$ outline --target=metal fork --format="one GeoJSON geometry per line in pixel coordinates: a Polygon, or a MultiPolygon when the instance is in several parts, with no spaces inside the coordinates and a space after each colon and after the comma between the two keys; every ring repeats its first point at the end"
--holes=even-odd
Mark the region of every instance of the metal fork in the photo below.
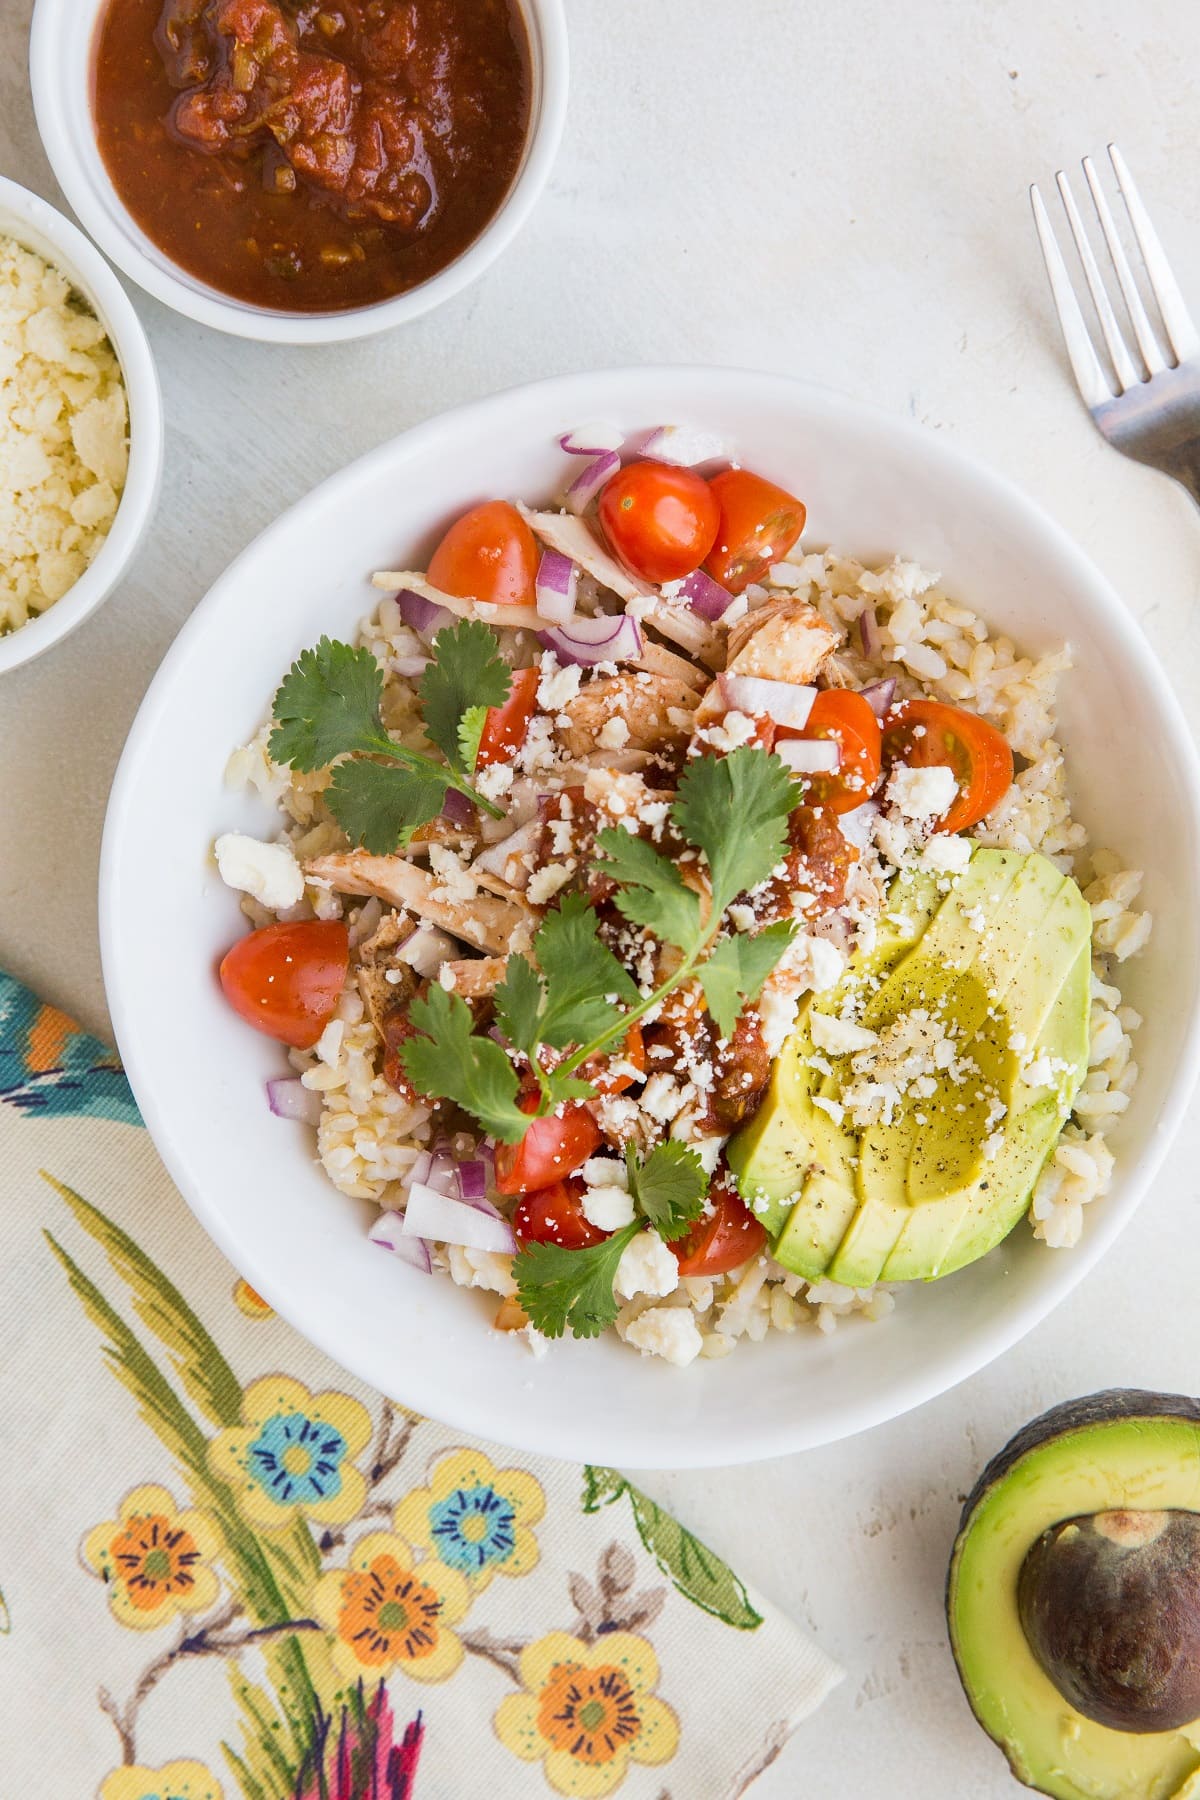
{"type": "Polygon", "coordinates": [[[1107,362],[1102,361],[1078,301],[1037,185],[1031,187],[1032,208],[1054,300],[1079,390],[1099,430],[1116,449],[1175,478],[1200,505],[1200,340],[1157,235],[1118,146],[1110,143],[1108,151],[1159,318],[1161,341],[1149,318],[1091,158],[1081,162],[1133,338],[1133,345],[1118,320],[1064,171],[1057,172],[1056,181],[1107,353],[1107,362]]]}

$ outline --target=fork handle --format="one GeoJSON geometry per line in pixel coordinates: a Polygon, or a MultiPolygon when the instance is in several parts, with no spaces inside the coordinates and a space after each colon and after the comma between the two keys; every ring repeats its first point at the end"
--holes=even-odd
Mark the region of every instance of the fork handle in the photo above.
{"type": "Polygon", "coordinates": [[[1117,450],[1172,477],[1187,490],[1194,502],[1200,507],[1200,365],[1185,364],[1125,393],[1119,399],[1094,410],[1093,417],[1105,437],[1117,450]]]}

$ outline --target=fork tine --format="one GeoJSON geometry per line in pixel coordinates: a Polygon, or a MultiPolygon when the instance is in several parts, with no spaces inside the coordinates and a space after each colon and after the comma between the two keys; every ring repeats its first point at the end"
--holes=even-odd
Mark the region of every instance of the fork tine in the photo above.
{"type": "Polygon", "coordinates": [[[1030,191],[1034,219],[1058,317],[1079,390],[1087,407],[1093,411],[1112,400],[1113,393],[1095,351],[1037,185],[1033,184],[1030,191]]]}
{"type": "Polygon", "coordinates": [[[1118,391],[1124,392],[1140,384],[1141,379],[1130,356],[1109,299],[1065,173],[1061,170],[1056,173],[1056,180],[1067,216],[1070,229],[1117,378],[1118,391]]]}
{"type": "Polygon", "coordinates": [[[1084,157],[1082,164],[1102,230],[1115,270],[1120,288],[1147,373],[1151,376],[1164,370],[1166,365],[1141,299],[1109,206],[1090,157],[1084,157]]]}
{"type": "Polygon", "coordinates": [[[1200,341],[1161,243],[1119,148],[1113,143],[1108,146],[1109,155],[1148,274],[1150,283],[1166,332],[1168,343],[1178,363],[1200,351],[1200,341]]]}

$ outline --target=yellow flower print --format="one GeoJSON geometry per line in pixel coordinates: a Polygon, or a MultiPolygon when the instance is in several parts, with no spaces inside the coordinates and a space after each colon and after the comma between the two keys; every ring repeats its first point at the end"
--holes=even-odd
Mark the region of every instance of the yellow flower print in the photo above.
{"type": "Polygon", "coordinates": [[[167,1623],[180,1613],[194,1613],[208,1608],[218,1596],[220,1581],[210,1565],[222,1546],[219,1533],[209,1517],[199,1510],[178,1510],[169,1490],[150,1483],[132,1490],[121,1503],[116,1518],[96,1526],[85,1538],[81,1551],[84,1563],[108,1584],[110,1608],[120,1623],[145,1631],[167,1623]]]}
{"type": "Polygon", "coordinates": [[[333,1663],[339,1674],[355,1683],[361,1676],[376,1680],[397,1670],[419,1681],[444,1681],[456,1671],[465,1652],[452,1627],[464,1618],[470,1603],[470,1591],[464,1577],[435,1561],[418,1561],[407,1544],[393,1534],[378,1531],[363,1538],[353,1549],[347,1569],[335,1569],[320,1578],[314,1591],[313,1614],[334,1634],[333,1663]]]}
{"type": "Polygon", "coordinates": [[[516,1467],[497,1470],[484,1452],[463,1449],[443,1457],[435,1467],[429,1486],[412,1491],[399,1503],[394,1516],[395,1529],[403,1539],[431,1550],[445,1566],[466,1576],[477,1591],[487,1586],[495,1574],[518,1576],[529,1573],[539,1560],[539,1548],[531,1527],[542,1521],[546,1497],[534,1476],[516,1467]]]}
{"type": "Polygon", "coordinates": [[[678,1745],[679,1725],[674,1711],[652,1692],[659,1675],[656,1653],[644,1638],[624,1631],[603,1635],[591,1647],[567,1633],[553,1632],[528,1646],[519,1659],[524,1691],[503,1700],[494,1718],[496,1732],[504,1746],[527,1763],[543,1759],[546,1781],[558,1794],[592,1800],[613,1792],[625,1778],[629,1761],[655,1766],[669,1762],[678,1745]]]}
{"type": "Polygon", "coordinates": [[[353,1464],[373,1435],[369,1415],[356,1399],[332,1390],[314,1395],[298,1381],[276,1374],[248,1386],[243,1397],[243,1426],[224,1429],[209,1444],[210,1467],[236,1489],[243,1512],[261,1529],[284,1528],[300,1512],[319,1524],[345,1524],[361,1509],[366,1489],[364,1477],[353,1464]]]}
{"type": "Polygon", "coordinates": [[[223,1792],[220,1782],[204,1765],[192,1760],[175,1760],[156,1769],[142,1766],[126,1766],[113,1770],[100,1785],[98,1800],[223,1800],[223,1792]]]}
{"type": "Polygon", "coordinates": [[[257,1291],[240,1277],[235,1283],[232,1292],[232,1297],[239,1310],[249,1318],[260,1320],[275,1316],[273,1310],[257,1291]]]}

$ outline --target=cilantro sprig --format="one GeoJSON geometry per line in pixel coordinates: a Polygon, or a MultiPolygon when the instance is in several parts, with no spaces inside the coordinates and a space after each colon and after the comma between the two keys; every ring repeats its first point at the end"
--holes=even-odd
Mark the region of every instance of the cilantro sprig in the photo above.
{"type": "Polygon", "coordinates": [[[698,1156],[682,1144],[671,1140],[654,1148],[644,1160],[631,1148],[626,1152],[630,1191],[637,1211],[632,1221],[598,1244],[573,1250],[551,1243],[527,1243],[513,1262],[519,1301],[535,1328],[548,1337],[559,1337],[569,1327],[575,1337],[595,1337],[614,1321],[620,1308],[613,1287],[620,1260],[629,1243],[650,1223],[668,1243],[683,1236],[702,1210],[708,1179],[698,1156]]]}
{"type": "Polygon", "coordinates": [[[599,936],[597,913],[577,894],[566,895],[559,909],[547,916],[533,942],[534,962],[514,954],[495,996],[496,1020],[516,1058],[526,1060],[538,1085],[536,1112],[522,1112],[518,1105],[520,1078],[513,1059],[490,1039],[477,1051],[469,1007],[455,995],[439,1000],[437,1017],[413,1009],[413,1020],[429,1040],[412,1039],[400,1053],[409,1077],[420,1092],[455,1100],[505,1142],[518,1142],[531,1117],[552,1113],[566,1101],[589,1097],[593,1090],[576,1072],[592,1058],[609,1049],[674,989],[693,977],[700,981],[709,1011],[723,1036],[731,1036],[743,1006],[754,1000],[795,933],[789,920],[750,936],[721,937],[726,909],[738,894],[765,881],[782,856],[796,791],[782,762],[759,748],[741,747],[726,759],[698,758],[684,771],[672,812],[673,823],[705,861],[709,891],[705,899],[683,881],[677,861],[621,829],[600,832],[596,868],[619,885],[614,904],[631,923],[646,927],[681,954],[671,976],[645,996],[599,936]]]}
{"type": "Polygon", "coordinates": [[[418,688],[426,733],[445,757],[445,763],[393,742],[382,724],[383,673],[371,651],[325,637],[298,657],[275,696],[269,752],[274,762],[307,774],[336,763],[326,799],[331,811],[353,842],[374,854],[388,854],[407,844],[416,830],[439,814],[451,787],[495,818],[504,815],[471,784],[488,708],[504,704],[511,687],[511,672],[498,654],[495,634],[480,621],[463,621],[436,634],[432,657],[418,688]]]}

